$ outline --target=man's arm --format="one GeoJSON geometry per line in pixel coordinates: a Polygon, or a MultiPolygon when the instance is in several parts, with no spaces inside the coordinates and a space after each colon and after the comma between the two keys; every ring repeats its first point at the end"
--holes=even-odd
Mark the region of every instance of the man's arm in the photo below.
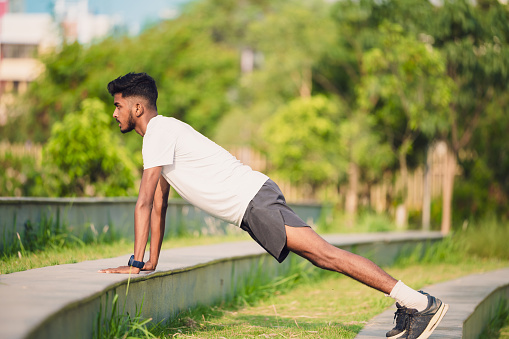
{"type": "MultiPolygon", "coordinates": [[[[135,209],[135,231],[134,260],[139,261],[143,261],[144,254],[147,242],[150,225],[150,220],[155,191],[160,178],[161,166],[145,169],[143,173],[138,197],[135,209]]],[[[135,274],[139,273],[140,269],[135,267],[125,266],[119,266],[121,267],[101,270],[98,272],[105,273],[131,273],[135,274]]]]}
{"type": "Polygon", "coordinates": [[[157,266],[165,230],[165,223],[169,192],[170,190],[170,185],[161,175],[155,191],[152,210],[150,227],[151,231],[150,252],[150,259],[146,262],[144,268],[141,270],[155,270],[156,266],[157,266]]]}

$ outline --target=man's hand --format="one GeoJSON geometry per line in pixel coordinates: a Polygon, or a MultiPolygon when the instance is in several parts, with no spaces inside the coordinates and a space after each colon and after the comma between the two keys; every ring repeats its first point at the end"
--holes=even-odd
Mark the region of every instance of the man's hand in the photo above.
{"type": "Polygon", "coordinates": [[[110,268],[97,271],[100,273],[109,273],[128,274],[138,274],[140,271],[140,269],[135,267],[129,266],[120,266],[116,268],[110,268]]]}

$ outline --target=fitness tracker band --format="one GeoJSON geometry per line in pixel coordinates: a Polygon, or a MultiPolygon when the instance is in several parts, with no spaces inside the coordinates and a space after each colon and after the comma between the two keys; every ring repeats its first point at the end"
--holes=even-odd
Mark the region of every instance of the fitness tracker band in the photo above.
{"type": "Polygon", "coordinates": [[[128,262],[128,266],[136,267],[137,268],[142,269],[144,267],[145,263],[141,261],[138,261],[134,260],[134,255],[131,255],[131,256],[128,262]]]}

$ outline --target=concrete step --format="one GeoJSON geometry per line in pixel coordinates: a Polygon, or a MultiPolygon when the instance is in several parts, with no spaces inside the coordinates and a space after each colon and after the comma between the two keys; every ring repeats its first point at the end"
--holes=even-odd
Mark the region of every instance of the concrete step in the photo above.
{"type": "MultiPolygon", "coordinates": [[[[253,241],[174,249],[162,251],[158,267],[155,272],[132,276],[129,285],[129,293],[126,298],[128,275],[105,274],[97,273],[99,269],[126,265],[130,255],[79,263],[47,267],[4,275],[0,275],[0,339],[37,338],[91,338],[99,311],[109,310],[114,295],[119,295],[119,305],[124,305],[131,315],[143,304],[142,316],[158,321],[166,320],[182,311],[199,304],[207,305],[231,299],[247,280],[261,272],[268,277],[280,275],[288,269],[291,259],[279,264],[253,241]]],[[[390,264],[401,253],[409,250],[418,243],[441,239],[441,233],[403,232],[398,233],[346,234],[323,236],[326,240],[337,246],[369,257],[380,265],[390,264]]]]}
{"type": "MultiPolygon", "coordinates": [[[[496,310],[501,299],[509,299],[509,268],[481,274],[475,274],[442,283],[429,286],[422,290],[440,299],[449,306],[449,310],[430,338],[477,338],[491,318],[496,314],[496,310]]],[[[356,339],[384,338],[386,332],[393,327],[393,320],[396,307],[394,306],[371,320],[358,335],[356,339]]]]}

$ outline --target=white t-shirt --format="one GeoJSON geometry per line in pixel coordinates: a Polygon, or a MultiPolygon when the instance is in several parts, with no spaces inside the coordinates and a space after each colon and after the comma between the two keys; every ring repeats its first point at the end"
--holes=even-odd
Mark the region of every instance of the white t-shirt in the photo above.
{"type": "Polygon", "coordinates": [[[227,151],[201,134],[194,130],[191,126],[176,119],[158,115],[149,121],[143,141],[142,155],[145,169],[162,165],[162,175],[181,197],[197,207],[221,219],[239,226],[249,203],[257,193],[268,177],[264,174],[253,170],[248,166],[243,164],[227,151]]]}

